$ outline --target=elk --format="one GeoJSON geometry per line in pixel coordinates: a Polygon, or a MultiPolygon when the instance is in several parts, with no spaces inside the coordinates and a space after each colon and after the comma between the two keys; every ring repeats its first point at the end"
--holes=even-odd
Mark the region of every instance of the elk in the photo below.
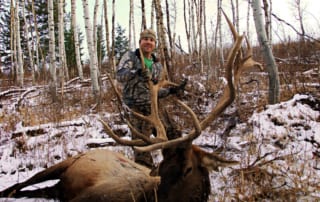
{"type": "Polygon", "coordinates": [[[35,175],[24,182],[16,184],[0,192],[1,197],[38,197],[57,198],[63,201],[160,201],[207,201],[210,193],[209,171],[213,170],[217,171],[219,167],[231,166],[237,164],[237,161],[227,160],[214,153],[210,153],[203,150],[198,146],[192,144],[193,140],[201,135],[202,131],[222,113],[234,100],[236,95],[234,86],[240,77],[240,73],[253,66],[260,65],[252,59],[252,50],[247,40],[247,52],[244,56],[241,49],[244,36],[237,33],[229,19],[224,14],[234,37],[234,43],[229,53],[226,65],[226,78],[228,82],[218,103],[205,119],[200,121],[190,107],[177,99],[177,103],[188,113],[192,120],[194,127],[189,133],[183,136],[173,127],[164,123],[159,117],[157,92],[162,87],[168,85],[177,85],[164,79],[155,84],[149,81],[151,97],[151,113],[147,116],[131,111],[134,115],[151,123],[155,127],[156,137],[148,137],[135,130],[134,126],[128,124],[131,129],[140,139],[129,140],[121,138],[100,118],[107,133],[117,142],[122,145],[132,146],[141,151],[153,151],[161,148],[163,155],[163,159],[158,168],[152,171],[147,168],[137,164],[120,154],[104,149],[96,149],[67,159],[35,175]],[[60,179],[55,186],[34,190],[22,190],[26,187],[41,182],[54,179],[60,179]]]}

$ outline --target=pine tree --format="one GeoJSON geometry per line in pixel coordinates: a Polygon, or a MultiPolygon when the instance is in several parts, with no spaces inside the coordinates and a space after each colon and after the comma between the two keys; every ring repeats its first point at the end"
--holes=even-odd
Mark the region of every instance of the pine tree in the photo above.
{"type": "Polygon", "coordinates": [[[124,54],[128,51],[129,47],[129,41],[127,37],[125,35],[125,29],[124,29],[118,24],[116,28],[115,45],[115,56],[118,62],[124,54]]]}
{"type": "MultiPolygon", "coordinates": [[[[66,29],[65,32],[65,48],[67,60],[67,65],[69,69],[69,72],[70,78],[75,77],[73,76],[79,75],[78,74],[75,51],[74,35],[74,31],[72,27],[70,29],[66,29]]],[[[78,31],[80,47],[80,56],[83,56],[83,47],[81,47],[81,45],[84,39],[83,33],[79,31],[78,31]]]]}
{"type": "Polygon", "coordinates": [[[11,34],[10,17],[11,16],[10,9],[10,2],[6,1],[1,1],[0,4],[0,14],[1,12],[0,19],[0,60],[3,66],[7,68],[10,68],[11,66],[10,41],[11,34]]]}

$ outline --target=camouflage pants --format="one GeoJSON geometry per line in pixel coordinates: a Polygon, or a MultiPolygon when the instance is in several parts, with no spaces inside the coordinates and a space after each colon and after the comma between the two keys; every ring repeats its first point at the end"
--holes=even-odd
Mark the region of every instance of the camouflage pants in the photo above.
{"type": "MultiPolygon", "coordinates": [[[[132,114],[129,115],[129,120],[132,125],[140,132],[145,135],[149,137],[152,134],[153,130],[153,126],[149,123],[145,121],[138,118],[132,114]]],[[[153,160],[151,155],[150,152],[140,152],[134,149],[134,156],[135,162],[148,167],[151,168],[153,165],[153,160]]],[[[146,105],[148,106],[143,105],[145,106],[131,106],[130,108],[134,111],[135,111],[144,115],[149,115],[150,113],[150,106],[146,105]]],[[[137,139],[137,138],[133,133],[132,135],[132,139],[137,139]]]]}

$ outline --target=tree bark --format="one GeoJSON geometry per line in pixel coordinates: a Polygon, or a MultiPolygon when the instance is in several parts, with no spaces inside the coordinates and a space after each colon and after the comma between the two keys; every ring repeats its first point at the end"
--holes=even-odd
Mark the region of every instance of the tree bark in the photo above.
{"type": "Polygon", "coordinates": [[[165,32],[163,20],[163,14],[161,6],[161,1],[159,0],[155,0],[155,8],[157,23],[157,29],[159,40],[159,47],[161,56],[164,60],[164,72],[165,78],[168,78],[169,76],[169,80],[171,80],[170,76],[172,75],[170,60],[171,60],[169,55],[168,48],[165,37],[165,32]]]}
{"type": "Polygon", "coordinates": [[[144,0],[141,0],[141,17],[142,17],[141,21],[142,25],[141,23],[141,29],[143,30],[147,28],[146,21],[145,8],[145,4],[144,0]]]}
{"type": "MultiPolygon", "coordinates": [[[[32,80],[32,83],[35,84],[35,70],[33,57],[32,46],[30,41],[28,37],[27,38],[27,42],[28,56],[30,64],[32,80]]],[[[29,20],[28,22],[26,16],[25,12],[26,0],[23,0],[22,13],[24,20],[25,24],[24,26],[24,30],[25,36],[31,36],[31,40],[33,41],[33,34],[30,32],[29,27],[29,20]]]]}
{"type": "Polygon", "coordinates": [[[24,67],[23,60],[23,55],[21,47],[20,28],[19,7],[20,8],[19,2],[18,0],[16,1],[15,12],[15,36],[17,56],[17,81],[19,86],[22,87],[23,87],[24,83],[24,70],[23,65],[24,67]]]}
{"type": "Polygon", "coordinates": [[[267,70],[269,74],[269,96],[268,100],[269,104],[274,104],[279,102],[279,98],[280,94],[279,90],[280,86],[278,71],[278,68],[275,61],[269,42],[267,38],[266,32],[263,21],[263,15],[261,7],[261,0],[253,0],[252,3],[253,13],[256,30],[260,46],[262,47],[262,52],[264,60],[265,61],[267,70]]]}
{"type": "Polygon", "coordinates": [[[90,60],[90,73],[92,85],[93,94],[96,100],[97,104],[101,103],[100,102],[100,87],[98,81],[98,76],[99,78],[98,72],[98,68],[97,53],[94,45],[93,38],[93,28],[91,23],[90,22],[89,14],[88,1],[86,0],[82,0],[83,6],[84,15],[85,19],[85,26],[87,42],[88,49],[90,60]]]}
{"type": "MultiPolygon", "coordinates": [[[[104,23],[105,25],[105,32],[106,48],[107,56],[110,56],[110,47],[109,32],[109,28],[108,13],[108,3],[107,5],[108,0],[104,0],[104,15],[105,19],[104,17],[105,21],[104,23]]],[[[108,59],[110,59],[109,57],[108,59]]]]}
{"type": "Polygon", "coordinates": [[[56,69],[55,56],[56,58],[55,51],[55,38],[54,17],[54,13],[53,0],[48,0],[48,13],[49,33],[49,66],[50,76],[49,87],[52,98],[55,103],[57,100],[57,90],[56,86],[57,84],[56,69]]]}
{"type": "Polygon", "coordinates": [[[83,71],[81,62],[80,51],[80,47],[78,31],[77,27],[76,10],[76,0],[71,0],[71,10],[72,26],[74,37],[75,49],[76,61],[78,72],[79,77],[82,81],[84,79],[83,75],[83,71]]]}
{"type": "Polygon", "coordinates": [[[64,35],[64,0],[59,0],[58,7],[58,14],[59,22],[58,26],[59,36],[59,59],[60,67],[59,71],[60,83],[61,87],[63,87],[65,80],[69,80],[68,71],[66,63],[65,46],[64,40],[65,42],[64,35]]]}

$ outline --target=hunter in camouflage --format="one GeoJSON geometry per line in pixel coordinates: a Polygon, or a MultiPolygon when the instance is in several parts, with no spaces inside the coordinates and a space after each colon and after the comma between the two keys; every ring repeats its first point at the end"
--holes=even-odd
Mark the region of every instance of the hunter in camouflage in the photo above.
{"type": "MultiPolygon", "coordinates": [[[[162,74],[162,70],[163,68],[158,58],[154,54],[153,52],[156,46],[156,35],[154,31],[150,29],[145,29],[140,35],[139,45],[140,47],[134,51],[127,52],[121,59],[118,66],[116,77],[119,82],[123,84],[123,89],[122,91],[124,103],[130,108],[135,111],[149,116],[151,107],[149,86],[148,82],[150,78],[155,85],[159,81],[162,74]],[[144,63],[147,68],[142,68],[141,58],[144,58],[144,63]],[[143,57],[140,56],[140,50],[142,51],[143,57]]],[[[132,125],[146,135],[151,135],[153,131],[152,127],[148,122],[138,119],[134,116],[130,114],[129,118],[132,125]]],[[[153,167],[153,161],[150,153],[141,153],[134,150],[135,162],[149,167],[153,167]]],[[[186,84],[186,81],[177,87],[163,88],[158,91],[158,97],[161,98],[165,97],[171,94],[175,94],[179,91],[183,91],[186,84]]]]}

